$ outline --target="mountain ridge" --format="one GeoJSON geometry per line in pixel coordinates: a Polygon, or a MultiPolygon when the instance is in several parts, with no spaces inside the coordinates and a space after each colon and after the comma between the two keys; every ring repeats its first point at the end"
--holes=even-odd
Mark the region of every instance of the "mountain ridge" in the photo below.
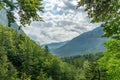
{"type": "Polygon", "coordinates": [[[103,43],[108,39],[106,38],[102,38],[100,37],[104,34],[103,33],[102,27],[98,27],[96,28],[91,31],[86,32],[77,37],[73,38],[73,39],[63,46],[59,48],[52,50],[50,51],[53,53],[59,56],[68,56],[77,55],[90,53],[94,53],[101,52],[105,50],[104,44],[103,43]]]}
{"type": "Polygon", "coordinates": [[[59,48],[63,46],[68,42],[70,41],[65,41],[63,42],[58,42],[46,44],[41,45],[42,47],[49,46],[47,47],[51,50],[59,48]]]}

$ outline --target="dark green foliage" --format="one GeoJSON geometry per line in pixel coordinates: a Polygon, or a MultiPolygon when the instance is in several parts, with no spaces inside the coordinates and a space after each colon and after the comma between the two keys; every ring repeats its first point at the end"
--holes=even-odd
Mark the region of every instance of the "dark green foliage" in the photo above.
{"type": "Polygon", "coordinates": [[[47,55],[49,53],[49,49],[47,45],[45,47],[45,54],[47,55]]]}
{"type": "Polygon", "coordinates": [[[16,69],[14,67],[8,59],[7,55],[5,54],[7,53],[5,49],[5,47],[1,47],[0,45],[0,79],[3,80],[12,80],[16,79],[17,80],[17,74],[16,76],[17,72],[16,69]]]}

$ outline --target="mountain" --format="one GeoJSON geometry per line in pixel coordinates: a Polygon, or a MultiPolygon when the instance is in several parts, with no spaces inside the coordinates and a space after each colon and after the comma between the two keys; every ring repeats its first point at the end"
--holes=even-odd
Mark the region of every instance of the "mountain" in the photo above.
{"type": "Polygon", "coordinates": [[[70,41],[66,41],[64,42],[59,42],[47,44],[40,45],[43,47],[45,47],[47,45],[50,50],[56,49],[62,47],[63,46],[68,42],[70,41]]]}
{"type": "Polygon", "coordinates": [[[102,38],[100,37],[104,34],[103,33],[102,27],[98,27],[93,30],[88,32],[86,32],[84,33],[68,42],[68,43],[61,47],[53,50],[51,50],[51,52],[59,56],[68,56],[77,55],[90,53],[94,53],[101,52],[105,50],[105,48],[103,44],[107,39],[108,38],[102,38]]]}

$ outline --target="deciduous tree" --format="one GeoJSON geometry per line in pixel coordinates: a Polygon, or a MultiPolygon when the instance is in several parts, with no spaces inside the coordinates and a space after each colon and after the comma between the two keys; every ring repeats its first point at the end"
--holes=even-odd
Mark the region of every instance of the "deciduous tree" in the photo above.
{"type": "Polygon", "coordinates": [[[92,22],[102,22],[102,26],[104,31],[104,36],[108,37],[112,36],[110,37],[118,37],[120,33],[120,0],[80,0],[78,3],[78,7],[83,6],[85,6],[85,10],[87,11],[90,18],[92,18],[92,22]]]}

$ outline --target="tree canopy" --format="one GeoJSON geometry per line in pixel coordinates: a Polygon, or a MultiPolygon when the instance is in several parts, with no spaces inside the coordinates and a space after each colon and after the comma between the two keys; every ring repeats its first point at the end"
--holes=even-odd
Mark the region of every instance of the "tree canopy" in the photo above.
{"type": "Polygon", "coordinates": [[[85,10],[87,11],[90,18],[92,18],[92,22],[100,22],[104,23],[102,25],[104,32],[104,36],[109,37],[118,37],[120,33],[120,0],[80,0],[78,3],[78,7],[83,6],[85,6],[85,10]]]}
{"type": "Polygon", "coordinates": [[[105,45],[107,48],[108,49],[104,52],[104,56],[100,59],[98,60],[99,66],[101,73],[101,77],[103,74],[105,76],[105,80],[119,80],[120,78],[119,74],[120,72],[120,68],[119,70],[120,66],[120,62],[119,64],[120,60],[120,40],[112,39],[108,41],[105,43],[105,45]],[[104,70],[104,74],[103,73],[104,70]]]}
{"type": "Polygon", "coordinates": [[[41,11],[42,13],[43,9],[42,4],[42,0],[0,0],[0,6],[1,10],[2,8],[7,10],[7,13],[9,24],[8,26],[10,26],[11,23],[16,21],[14,20],[16,19],[14,13],[15,12],[19,15],[20,19],[20,22],[23,27],[25,24],[30,24],[32,20],[33,21],[36,21],[34,20],[39,21],[43,20],[42,19],[38,13],[37,12],[37,11],[41,11]]]}

